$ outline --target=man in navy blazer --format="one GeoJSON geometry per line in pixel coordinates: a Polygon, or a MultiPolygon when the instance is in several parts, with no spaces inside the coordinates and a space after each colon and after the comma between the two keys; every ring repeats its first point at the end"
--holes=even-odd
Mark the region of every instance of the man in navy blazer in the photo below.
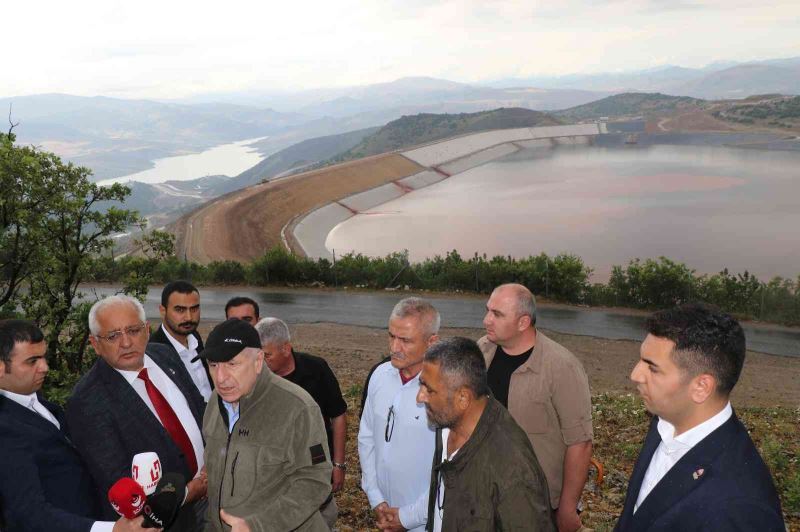
{"type": "Polygon", "coordinates": [[[637,531],[735,531],[784,532],[785,528],[779,500],[769,471],[744,427],[730,407],[729,396],[741,373],[745,356],[745,334],[736,320],[712,307],[698,304],[689,304],[656,313],[646,321],[647,335],[640,349],[640,359],[631,374],[647,409],[655,415],[629,482],[623,513],[615,529],[620,532],[637,531]]]}
{"type": "MultiPolygon", "coordinates": [[[[132,459],[137,453],[154,452],[160,457],[162,471],[180,473],[187,479],[188,495],[177,522],[170,530],[202,530],[197,518],[203,518],[207,483],[203,462],[202,419],[205,403],[181,362],[164,346],[146,343],[148,337],[144,310],[139,300],[118,294],[97,302],[89,312],[90,341],[99,358],[76,385],[66,407],[66,417],[73,431],[73,440],[101,493],[105,493],[119,478],[130,476],[132,459]],[[168,414],[178,419],[184,438],[178,438],[165,427],[172,426],[164,417],[163,400],[169,405],[168,414]],[[159,398],[153,398],[152,386],[156,388],[159,398]]],[[[114,509],[106,503],[103,508],[104,515],[110,515],[114,509]]]]}
{"type": "Polygon", "coordinates": [[[72,532],[126,531],[141,530],[142,517],[132,520],[120,519],[117,523],[97,521],[100,500],[88,471],[69,439],[62,410],[58,406],[40,398],[37,394],[49,369],[46,358],[47,345],[39,328],[31,322],[20,320],[3,320],[0,326],[0,527],[12,531],[45,532],[57,531],[72,532]]]}

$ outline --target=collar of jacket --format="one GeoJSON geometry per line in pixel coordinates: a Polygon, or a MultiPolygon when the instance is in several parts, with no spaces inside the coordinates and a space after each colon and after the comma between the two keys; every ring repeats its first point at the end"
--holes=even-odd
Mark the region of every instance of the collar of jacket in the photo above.
{"type": "MultiPolygon", "coordinates": [[[[528,360],[517,369],[514,373],[529,371],[536,373],[541,373],[543,364],[543,356],[544,344],[551,341],[548,337],[543,334],[539,329],[536,329],[536,339],[532,353],[528,360]]],[[[492,343],[487,340],[488,343],[494,345],[495,349],[486,358],[486,366],[489,367],[496,353],[498,346],[492,343]]]]}
{"type": "MultiPolygon", "coordinates": [[[[454,459],[441,462],[434,468],[444,473],[451,472],[460,472],[470,461],[472,457],[478,450],[493,429],[502,412],[503,407],[493,397],[489,396],[484,410],[473,432],[468,440],[461,448],[454,459]]],[[[441,450],[441,430],[437,430],[437,448],[441,450]]]]}
{"type": "MultiPolygon", "coordinates": [[[[244,415],[251,406],[255,404],[268,393],[271,388],[276,377],[264,362],[261,373],[257,376],[253,390],[248,394],[240,398],[239,403],[239,420],[244,415]]],[[[227,428],[228,422],[228,417],[227,412],[223,405],[222,396],[218,396],[219,408],[219,413],[224,420],[227,428]]]]}

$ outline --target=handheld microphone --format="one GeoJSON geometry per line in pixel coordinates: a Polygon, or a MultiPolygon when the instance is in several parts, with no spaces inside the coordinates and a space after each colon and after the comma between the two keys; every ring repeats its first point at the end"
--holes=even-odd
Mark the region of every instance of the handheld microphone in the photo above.
{"type": "Polygon", "coordinates": [[[143,528],[161,528],[166,529],[172,525],[185,498],[186,492],[186,482],[182,475],[177,473],[165,473],[159,482],[155,491],[152,495],[148,496],[142,512],[144,517],[143,528]]]}
{"type": "Polygon", "coordinates": [[[147,452],[137,454],[133,457],[131,471],[132,478],[143,488],[146,495],[149,496],[153,494],[162,476],[161,462],[156,452],[147,452]]]}
{"type": "Polygon", "coordinates": [[[127,519],[133,519],[142,513],[147,498],[143,489],[138,483],[131,478],[125,477],[120,479],[108,490],[108,499],[117,514],[127,519]]]}

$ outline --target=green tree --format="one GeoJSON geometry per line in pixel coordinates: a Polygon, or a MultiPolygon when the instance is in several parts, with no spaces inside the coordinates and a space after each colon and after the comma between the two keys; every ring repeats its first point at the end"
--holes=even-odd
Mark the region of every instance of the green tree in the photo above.
{"type": "Polygon", "coordinates": [[[13,132],[0,137],[0,181],[4,191],[0,208],[3,219],[0,253],[3,262],[2,285],[6,304],[21,307],[24,316],[37,322],[45,332],[51,362],[57,377],[62,373],[73,375],[82,370],[88,339],[86,319],[90,302],[80,302],[79,284],[89,277],[93,257],[100,255],[114,244],[110,235],[143,222],[135,211],[120,209],[114,204],[124,201],[131,191],[120,183],[103,188],[89,181],[90,169],[63,163],[56,155],[31,147],[16,147],[13,132]],[[112,202],[107,208],[99,209],[100,202],[112,202]]]}

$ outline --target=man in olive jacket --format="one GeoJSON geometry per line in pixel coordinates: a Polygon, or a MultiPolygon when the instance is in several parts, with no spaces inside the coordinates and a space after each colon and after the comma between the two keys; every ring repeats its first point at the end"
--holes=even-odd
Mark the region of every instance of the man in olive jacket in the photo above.
{"type": "Polygon", "coordinates": [[[204,416],[203,433],[206,443],[205,455],[208,478],[209,524],[207,531],[253,532],[270,530],[281,531],[295,530],[327,532],[328,528],[318,510],[331,491],[331,465],[327,449],[327,437],[319,408],[309,394],[294,384],[274,375],[265,365],[259,336],[253,326],[242,320],[230,319],[217,326],[210,334],[201,356],[206,358],[215,387],[204,416]]]}
{"type": "Polygon", "coordinates": [[[552,516],[546,479],[528,439],[504,407],[489,395],[483,356],[474,340],[456,337],[441,341],[429,348],[425,355],[417,400],[425,404],[429,422],[437,427],[436,449],[433,459],[427,525],[428,531],[505,531],[509,530],[554,531],[555,527],[552,516]]]}

